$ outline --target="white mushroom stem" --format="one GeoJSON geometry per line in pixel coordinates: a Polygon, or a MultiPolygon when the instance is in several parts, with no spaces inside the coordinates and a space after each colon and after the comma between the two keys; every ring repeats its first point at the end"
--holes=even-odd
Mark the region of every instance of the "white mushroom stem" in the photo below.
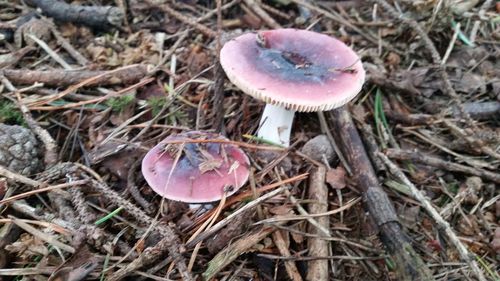
{"type": "Polygon", "coordinates": [[[288,147],[290,143],[290,137],[295,111],[286,109],[283,107],[267,104],[265,107],[263,114],[260,121],[259,128],[257,135],[260,138],[264,139],[273,143],[279,144],[283,146],[288,147]]]}

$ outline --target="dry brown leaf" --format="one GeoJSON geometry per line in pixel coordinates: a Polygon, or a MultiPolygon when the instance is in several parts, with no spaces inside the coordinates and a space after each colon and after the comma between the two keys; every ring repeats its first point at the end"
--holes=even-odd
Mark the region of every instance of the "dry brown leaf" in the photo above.
{"type": "Polygon", "coordinates": [[[342,189],[346,187],[346,182],[345,175],[346,177],[346,172],[343,167],[339,166],[338,168],[327,171],[326,176],[326,182],[334,189],[342,189]]]}
{"type": "Polygon", "coordinates": [[[195,75],[199,73],[204,69],[210,65],[210,57],[203,48],[199,45],[194,45],[191,49],[188,55],[187,62],[188,70],[191,75],[195,75]]]}
{"type": "Polygon", "coordinates": [[[459,220],[456,226],[457,231],[458,231],[464,235],[471,236],[475,235],[479,233],[480,233],[479,224],[478,224],[476,216],[472,215],[467,215],[464,217],[462,216],[459,220]]]}

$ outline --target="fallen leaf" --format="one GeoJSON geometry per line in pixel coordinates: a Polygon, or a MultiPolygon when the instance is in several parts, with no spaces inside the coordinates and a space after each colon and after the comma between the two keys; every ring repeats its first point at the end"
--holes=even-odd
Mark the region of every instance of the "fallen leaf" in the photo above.
{"type": "Polygon", "coordinates": [[[334,189],[342,189],[346,187],[346,182],[345,178],[346,172],[343,168],[339,166],[338,168],[329,170],[326,174],[326,182],[334,189]]]}

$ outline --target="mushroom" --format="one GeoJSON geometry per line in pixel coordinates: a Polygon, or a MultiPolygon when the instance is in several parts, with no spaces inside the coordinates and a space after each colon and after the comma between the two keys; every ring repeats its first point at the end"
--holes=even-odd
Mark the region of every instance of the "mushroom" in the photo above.
{"type": "Polygon", "coordinates": [[[150,150],[142,160],[142,172],[146,181],[155,192],[168,199],[190,203],[205,203],[219,200],[225,195],[230,196],[246,183],[249,175],[249,159],[241,149],[234,145],[225,142],[229,141],[224,137],[214,133],[199,131],[192,131],[183,133],[171,135],[150,150]]]}
{"type": "Polygon", "coordinates": [[[291,129],[295,111],[304,112],[324,111],[339,107],[353,99],[360,91],[365,79],[365,73],[360,59],[354,51],[342,42],[332,37],[311,31],[292,29],[278,29],[254,33],[247,33],[227,42],[220,51],[220,62],[230,81],[247,94],[267,103],[260,121],[257,136],[283,146],[289,146],[291,129]]]}

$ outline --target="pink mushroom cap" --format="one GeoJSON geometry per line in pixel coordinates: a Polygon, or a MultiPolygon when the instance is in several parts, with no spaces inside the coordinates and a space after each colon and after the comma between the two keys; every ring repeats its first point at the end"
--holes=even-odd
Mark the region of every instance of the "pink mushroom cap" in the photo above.
{"type": "Polygon", "coordinates": [[[192,203],[202,203],[220,200],[225,192],[229,197],[248,181],[249,171],[249,160],[245,153],[235,145],[224,143],[227,139],[217,134],[199,131],[191,131],[170,136],[151,149],[144,157],[142,163],[142,172],[146,181],[155,192],[168,199],[192,203]],[[212,139],[216,142],[205,142],[212,139]]]}
{"type": "Polygon", "coordinates": [[[223,47],[220,54],[220,62],[230,81],[247,94],[271,104],[302,112],[321,111],[329,110],[343,105],[348,102],[359,93],[365,80],[365,72],[359,57],[354,51],[342,42],[330,36],[310,31],[294,29],[277,29],[255,33],[247,33],[227,42],[223,47]]]}

